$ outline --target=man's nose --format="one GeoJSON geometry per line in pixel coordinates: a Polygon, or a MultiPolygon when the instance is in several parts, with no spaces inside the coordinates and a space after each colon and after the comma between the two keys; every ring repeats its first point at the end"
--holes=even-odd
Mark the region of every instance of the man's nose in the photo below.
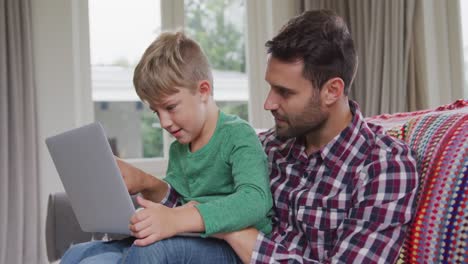
{"type": "Polygon", "coordinates": [[[266,99],[264,103],[264,109],[268,111],[274,110],[278,109],[279,106],[272,91],[270,90],[266,99]]]}

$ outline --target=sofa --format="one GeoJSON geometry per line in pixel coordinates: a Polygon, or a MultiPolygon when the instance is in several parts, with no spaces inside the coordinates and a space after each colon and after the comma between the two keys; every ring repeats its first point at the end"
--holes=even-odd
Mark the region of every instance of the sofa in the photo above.
{"type": "MultiPolygon", "coordinates": [[[[417,208],[397,263],[468,263],[468,100],[458,100],[450,104],[441,106],[435,109],[412,112],[380,115],[367,118],[368,122],[381,125],[387,134],[405,141],[415,151],[420,177],[420,187],[416,201],[417,208]]],[[[78,224],[65,193],[56,193],[49,196],[46,226],[46,234],[47,254],[50,262],[59,259],[70,245],[95,239],[115,239],[119,237],[107,234],[82,232],[78,224]]]]}

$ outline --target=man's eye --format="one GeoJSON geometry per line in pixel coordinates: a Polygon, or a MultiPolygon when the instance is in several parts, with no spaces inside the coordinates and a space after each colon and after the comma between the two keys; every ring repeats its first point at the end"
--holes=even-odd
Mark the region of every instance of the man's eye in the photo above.
{"type": "Polygon", "coordinates": [[[280,89],[279,92],[280,95],[284,97],[286,97],[290,95],[290,92],[289,91],[284,89],[280,89]]]}

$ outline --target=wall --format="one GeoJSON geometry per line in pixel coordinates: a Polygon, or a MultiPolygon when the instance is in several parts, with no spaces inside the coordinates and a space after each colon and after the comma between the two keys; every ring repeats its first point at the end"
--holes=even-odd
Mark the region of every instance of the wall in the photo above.
{"type": "MultiPolygon", "coordinates": [[[[86,46],[89,41],[87,21],[87,16],[82,14],[87,8],[87,1],[59,0],[34,0],[32,6],[34,67],[35,71],[35,83],[37,90],[37,106],[39,153],[39,174],[41,185],[41,226],[45,226],[46,203],[49,194],[63,189],[44,142],[45,138],[63,131],[93,121],[93,116],[90,96],[89,50],[86,46]]],[[[40,262],[47,263],[45,256],[40,262]]],[[[45,241],[44,243],[44,255],[45,253],[45,241]]]]}

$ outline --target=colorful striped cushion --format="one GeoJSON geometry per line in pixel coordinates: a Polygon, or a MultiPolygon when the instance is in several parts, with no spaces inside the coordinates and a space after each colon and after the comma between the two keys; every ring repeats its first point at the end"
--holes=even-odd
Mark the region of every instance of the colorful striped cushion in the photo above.
{"type": "Polygon", "coordinates": [[[420,175],[420,187],[417,201],[418,207],[404,245],[402,249],[398,263],[468,263],[468,106],[468,100],[458,100],[452,104],[443,106],[436,109],[409,113],[403,113],[391,115],[384,115],[368,118],[367,121],[383,125],[387,130],[388,134],[407,142],[416,153],[420,175]]]}

